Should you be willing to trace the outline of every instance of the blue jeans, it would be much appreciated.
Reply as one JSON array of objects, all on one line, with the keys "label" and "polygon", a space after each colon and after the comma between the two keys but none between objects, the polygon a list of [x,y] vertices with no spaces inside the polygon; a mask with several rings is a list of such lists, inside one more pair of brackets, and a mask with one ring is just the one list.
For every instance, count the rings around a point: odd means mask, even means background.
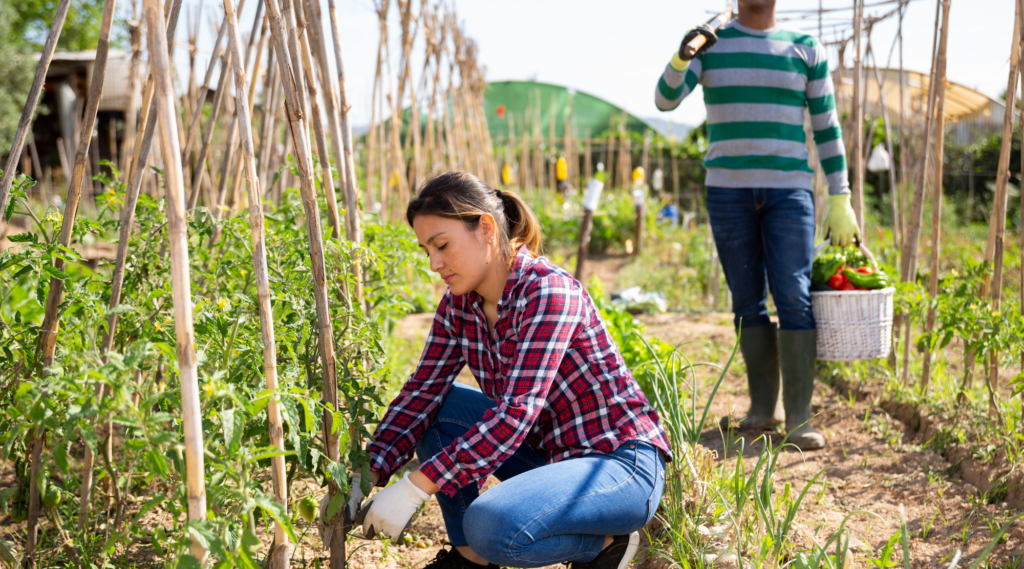
[{"label": "blue jeans", "polygon": [[770,288],[778,314],[779,326],[781,330],[814,330],[815,326],[811,306],[810,290],[815,230],[815,211],[812,191],[803,189],[741,189],[708,187],[706,202],[714,239],[728,285],[733,297],[734,326],[767,326],[770,322],[767,306],[767,293]]},{"label": "blue jeans", "polygon": [[[547,465],[544,455],[525,443],[493,473],[502,482],[480,495],[475,484],[460,488],[453,498],[439,492],[436,496],[441,507],[450,543],[456,546],[468,546],[489,562],[504,566],[527,568],[551,565],[567,561],[591,562],[603,549],[605,535],[624,535],[642,528],[654,517],[663,491],[665,466],[659,450],[645,442],[626,442],[609,455],[595,454]],[[478,390],[456,383],[451,388],[435,419],[418,445],[417,454],[421,463],[435,455],[479,422],[487,410],[496,405]]]}]

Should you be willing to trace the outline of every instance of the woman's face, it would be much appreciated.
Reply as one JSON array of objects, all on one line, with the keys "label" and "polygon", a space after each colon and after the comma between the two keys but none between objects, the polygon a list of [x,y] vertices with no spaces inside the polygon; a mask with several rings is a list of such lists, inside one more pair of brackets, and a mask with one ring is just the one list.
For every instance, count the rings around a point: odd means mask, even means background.
[{"label": "woman's face", "polygon": [[488,215],[482,216],[475,230],[469,230],[463,221],[426,214],[414,217],[413,226],[419,245],[430,259],[430,269],[438,273],[450,288],[453,294],[462,295],[477,289],[487,276],[494,254],[495,248],[490,240],[494,234],[494,222]]}]

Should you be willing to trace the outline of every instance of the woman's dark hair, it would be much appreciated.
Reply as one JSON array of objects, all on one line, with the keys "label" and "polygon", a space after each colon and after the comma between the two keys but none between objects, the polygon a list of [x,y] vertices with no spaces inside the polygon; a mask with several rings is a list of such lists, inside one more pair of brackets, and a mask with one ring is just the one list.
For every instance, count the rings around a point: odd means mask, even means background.
[{"label": "woman's dark hair", "polygon": [[541,231],[536,216],[522,198],[512,192],[495,190],[474,175],[463,171],[443,173],[425,183],[407,207],[407,221],[411,226],[417,215],[434,215],[445,218],[462,220],[471,232],[476,229],[483,214],[490,214],[497,224],[497,235],[501,248],[506,254],[507,262],[511,265],[519,248],[525,245],[533,257],[539,256],[541,245]]}]

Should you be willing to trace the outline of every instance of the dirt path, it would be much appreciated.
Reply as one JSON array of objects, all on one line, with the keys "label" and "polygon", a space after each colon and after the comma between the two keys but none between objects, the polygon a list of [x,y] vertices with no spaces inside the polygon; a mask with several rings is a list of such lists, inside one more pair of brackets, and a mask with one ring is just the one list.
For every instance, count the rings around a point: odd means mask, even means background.
[{"label": "dirt path", "polygon": [[[978,495],[977,488],[953,475],[959,469],[941,456],[923,449],[908,426],[886,413],[880,406],[840,387],[834,387],[819,380],[813,401],[816,426],[827,438],[828,448],[813,453],[782,452],[775,484],[778,493],[789,483],[795,496],[817,472],[825,471],[807,496],[797,516],[798,528],[796,541],[802,549],[827,540],[851,512],[870,511],[882,519],[866,514],[853,515],[846,524],[853,532],[858,567],[864,565],[900,527],[900,506],[904,509],[910,535],[910,557],[913,567],[946,567],[957,549],[964,551],[963,567],[991,542],[993,530],[1017,513],[1004,503],[988,504]],[[734,340],[730,313],[714,313],[702,315],[666,314],[641,317],[649,333],[673,343],[697,340],[682,349],[693,356],[718,356],[710,359],[724,365]],[[763,444],[752,435],[745,435],[741,441],[729,441],[717,428],[717,419],[730,412],[740,416],[749,404],[742,360],[731,368],[708,414],[711,428],[706,428],[701,443],[717,452],[721,466],[733,468],[733,459],[743,447],[746,466],[753,466]],[[1022,555],[1024,529],[1017,522],[990,558],[993,567],[1017,567]],[[706,400],[715,379],[710,372],[700,375],[698,400]]]}]

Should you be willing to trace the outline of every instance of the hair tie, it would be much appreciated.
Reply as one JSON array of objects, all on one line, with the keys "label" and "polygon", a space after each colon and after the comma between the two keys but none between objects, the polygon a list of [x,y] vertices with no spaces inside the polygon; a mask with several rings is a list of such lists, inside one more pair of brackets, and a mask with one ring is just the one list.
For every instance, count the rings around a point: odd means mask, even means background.
[{"label": "hair tie", "polygon": [[503,199],[503,194],[501,190],[497,189],[495,189],[495,194],[498,199],[501,200]]}]

